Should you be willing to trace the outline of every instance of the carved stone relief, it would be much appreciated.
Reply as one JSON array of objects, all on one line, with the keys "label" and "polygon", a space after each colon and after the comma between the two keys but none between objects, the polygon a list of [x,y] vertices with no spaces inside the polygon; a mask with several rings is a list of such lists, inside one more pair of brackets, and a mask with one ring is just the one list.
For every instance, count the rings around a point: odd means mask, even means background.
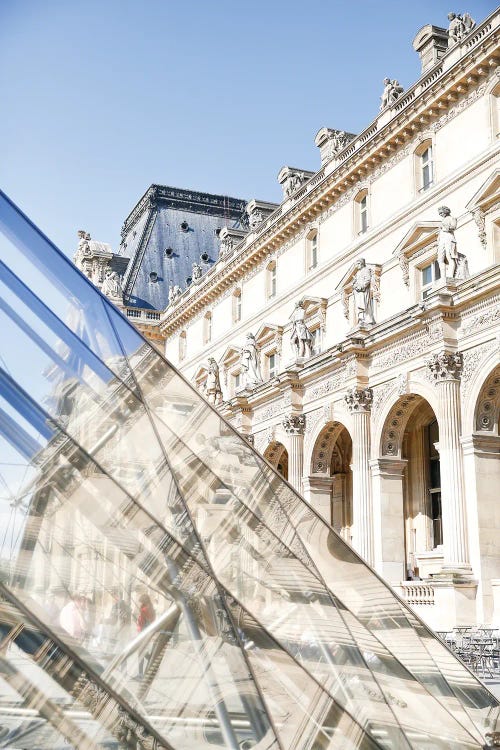
[{"label": "carved stone relief", "polygon": [[382,456],[397,456],[400,451],[405,427],[408,420],[409,414],[415,406],[414,402],[417,397],[414,395],[410,395],[399,400],[390,411],[384,424],[382,440]]},{"label": "carved stone relief", "polygon": [[500,366],[497,366],[487,379],[482,388],[479,395],[475,415],[475,429],[479,431],[486,431],[490,432],[494,431],[497,427],[500,402]]}]

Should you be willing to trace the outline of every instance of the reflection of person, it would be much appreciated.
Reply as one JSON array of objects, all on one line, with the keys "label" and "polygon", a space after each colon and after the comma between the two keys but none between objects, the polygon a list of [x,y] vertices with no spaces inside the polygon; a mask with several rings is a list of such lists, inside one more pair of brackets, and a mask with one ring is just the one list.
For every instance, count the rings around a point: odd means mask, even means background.
[{"label": "reflection of person", "polygon": [[78,641],[83,641],[87,634],[88,626],[88,599],[82,594],[76,594],[62,609],[59,616],[59,622],[62,628]]},{"label": "reflection of person", "polygon": [[366,261],[362,257],[357,264],[357,272],[353,281],[353,290],[356,312],[356,318],[359,325],[375,323],[373,306],[372,279],[372,272],[370,268],[366,266]]},{"label": "reflection of person", "polygon": [[241,361],[240,359],[241,368],[244,378],[244,385],[251,388],[258,384],[262,383],[262,377],[260,372],[259,359],[254,335],[249,333],[241,352]]},{"label": "reflection of person", "polygon": [[[137,620],[137,631],[139,633],[146,629],[155,619],[156,615],[151,599],[147,594],[141,594],[139,598],[139,614]],[[141,648],[138,654],[138,677],[143,678],[144,664],[148,656],[146,653],[147,644]]]},{"label": "reflection of person", "polygon": [[451,216],[451,210],[446,206],[442,206],[437,210],[442,219],[441,226],[438,238],[438,246],[437,255],[441,278],[444,280],[446,276],[456,278],[456,270],[458,256],[457,249],[457,245],[454,232],[457,227],[457,220]]},{"label": "reflection of person", "polygon": [[313,337],[305,322],[305,314],[304,305],[302,301],[296,303],[292,316],[291,342],[294,348],[297,357],[302,358],[306,356],[306,350],[311,357],[312,353],[312,347]]}]

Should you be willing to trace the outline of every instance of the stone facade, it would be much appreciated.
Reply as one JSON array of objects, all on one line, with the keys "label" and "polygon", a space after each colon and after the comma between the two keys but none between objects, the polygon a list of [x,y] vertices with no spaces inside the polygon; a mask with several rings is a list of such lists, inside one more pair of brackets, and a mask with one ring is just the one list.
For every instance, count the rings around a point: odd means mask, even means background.
[{"label": "stone facade", "polygon": [[[166,356],[199,386],[206,381],[209,356],[218,363],[223,402],[218,408],[290,482],[437,630],[465,622],[500,622],[494,596],[500,576],[500,516],[495,494],[500,478],[500,294],[500,140],[500,13],[496,12],[445,48],[446,29],[428,26],[419,32],[413,45],[422,57],[423,75],[415,84],[388,101],[373,122],[357,136],[325,127],[315,140],[321,151],[321,168],[315,175],[287,167],[281,171],[285,200],[280,206],[254,201],[247,205],[248,232],[221,231],[224,249],[200,285],[192,285],[178,299],[174,308],[158,312],[158,320],[142,322],[142,330],[165,348]],[[249,332],[254,334],[262,380],[242,389],[241,353]],[[299,301],[304,311],[303,322],[312,344],[298,351],[294,312]],[[363,286],[357,275],[361,258],[371,283]],[[456,271],[466,260],[467,274]]]}]

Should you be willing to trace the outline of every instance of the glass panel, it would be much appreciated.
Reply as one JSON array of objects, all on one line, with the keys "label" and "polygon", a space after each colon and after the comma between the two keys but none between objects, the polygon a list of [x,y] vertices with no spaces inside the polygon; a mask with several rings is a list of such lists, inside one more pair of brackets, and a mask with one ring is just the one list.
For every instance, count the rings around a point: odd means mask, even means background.
[{"label": "glass panel", "polygon": [[497,702],[329,527],[70,264],[4,197],[0,195],[1,313],[6,345],[0,380],[0,515],[3,530],[0,557],[0,631],[0,705],[5,713],[13,700],[21,711],[31,710],[27,724],[12,723],[15,732],[48,728],[48,740],[30,739],[29,746],[57,747],[63,737],[80,747],[160,748],[277,748],[418,748],[479,750],[487,727],[492,729]]}]

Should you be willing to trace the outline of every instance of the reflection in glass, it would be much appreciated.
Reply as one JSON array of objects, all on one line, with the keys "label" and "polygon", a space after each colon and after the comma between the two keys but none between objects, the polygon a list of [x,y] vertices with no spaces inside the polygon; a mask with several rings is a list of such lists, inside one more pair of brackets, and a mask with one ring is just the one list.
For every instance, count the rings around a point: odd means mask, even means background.
[{"label": "reflection in glass", "polygon": [[0,324],[3,336],[0,363],[0,655],[0,747],[157,748],[308,749],[478,749],[496,720],[497,702],[334,532],[177,373],[37,229],[0,193]]}]

